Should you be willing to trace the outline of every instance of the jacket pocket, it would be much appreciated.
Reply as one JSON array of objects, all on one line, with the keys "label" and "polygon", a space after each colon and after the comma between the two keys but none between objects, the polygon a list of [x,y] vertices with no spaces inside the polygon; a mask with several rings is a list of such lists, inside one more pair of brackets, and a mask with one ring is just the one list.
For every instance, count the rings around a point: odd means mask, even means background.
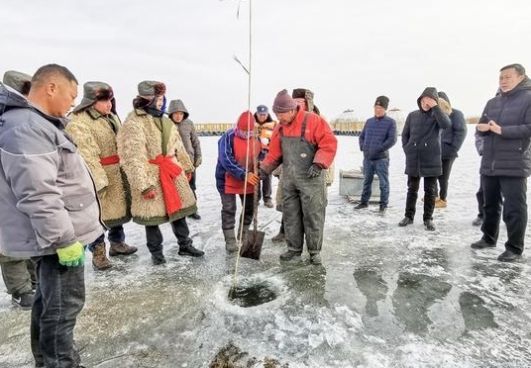
[{"label": "jacket pocket", "polygon": [[65,209],[66,209],[70,212],[81,211],[88,207],[95,202],[96,198],[92,193],[84,193],[86,194],[68,196],[63,199]]}]

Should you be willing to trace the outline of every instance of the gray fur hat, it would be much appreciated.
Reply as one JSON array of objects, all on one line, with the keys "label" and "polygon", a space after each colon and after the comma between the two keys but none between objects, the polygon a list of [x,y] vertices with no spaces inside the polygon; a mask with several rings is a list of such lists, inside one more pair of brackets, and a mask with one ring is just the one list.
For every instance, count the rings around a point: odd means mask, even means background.
[{"label": "gray fur hat", "polygon": [[115,108],[114,95],[112,87],[108,84],[104,82],[96,81],[89,81],[84,84],[83,91],[83,97],[79,105],[77,105],[73,110],[73,114],[84,110],[91,106],[99,100],[111,100],[113,104],[113,113],[115,113]]},{"label": "gray fur hat", "polygon": [[20,72],[11,70],[5,72],[3,78],[3,84],[4,84],[14,89],[18,92],[25,96],[27,96],[31,87],[31,81],[32,77],[30,75]]}]

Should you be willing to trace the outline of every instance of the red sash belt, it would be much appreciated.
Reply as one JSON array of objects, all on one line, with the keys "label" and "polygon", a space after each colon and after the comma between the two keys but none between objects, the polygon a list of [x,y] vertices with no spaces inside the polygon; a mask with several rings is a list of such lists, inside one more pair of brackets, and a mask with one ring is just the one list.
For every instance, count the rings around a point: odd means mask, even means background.
[{"label": "red sash belt", "polygon": [[114,165],[112,164],[117,164],[121,161],[120,160],[118,155],[111,155],[113,156],[109,156],[100,158],[100,162],[103,166]]},{"label": "red sash belt", "polygon": [[181,174],[182,168],[174,162],[172,160],[170,156],[158,155],[155,159],[149,160],[149,163],[159,166],[159,175],[163,197],[165,203],[167,215],[171,215],[182,208],[182,203],[181,198],[177,189],[175,186],[174,180]]}]

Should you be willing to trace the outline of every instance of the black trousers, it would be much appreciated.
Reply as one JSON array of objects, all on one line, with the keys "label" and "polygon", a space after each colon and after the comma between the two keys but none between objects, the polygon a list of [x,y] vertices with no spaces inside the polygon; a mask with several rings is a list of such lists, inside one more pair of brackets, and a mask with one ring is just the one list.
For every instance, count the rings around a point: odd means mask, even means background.
[{"label": "black trousers", "polygon": [[483,188],[481,184],[476,194],[476,197],[478,205],[478,213],[477,217],[481,218],[482,220],[484,217],[484,211]]},{"label": "black trousers", "polygon": [[448,191],[448,187],[449,179],[453,163],[455,161],[455,157],[447,159],[442,159],[442,175],[438,177],[439,189],[440,187],[439,194],[439,198],[443,200],[446,200]]},{"label": "black trousers", "polygon": [[496,243],[499,235],[499,225],[502,212],[502,199],[503,201],[503,220],[506,225],[508,239],[505,245],[506,249],[518,254],[522,254],[524,247],[524,240],[528,217],[527,212],[526,194],[527,190],[527,179],[523,177],[488,176],[482,175],[481,182],[483,190],[484,208],[484,217],[481,229],[483,233],[483,239],[488,242],[492,243]]},{"label": "black trousers", "polygon": [[[220,194],[221,197],[222,207],[221,211],[222,227],[223,230],[230,230],[235,228],[236,220],[236,212],[237,208],[236,199],[237,194]],[[246,194],[245,204],[245,208],[244,225],[250,225],[252,221],[254,212],[253,205],[254,194]],[[240,194],[239,196],[242,203],[243,203],[244,195]]]},{"label": "black trousers", "polygon": [[49,367],[64,368],[77,367],[78,357],[73,345],[74,341],[74,328],[77,316],[84,306],[85,297],[84,266],[68,267],[60,265],[57,255],[48,255],[34,258],[38,282],[31,317],[31,346],[37,367]]},{"label": "black trousers", "polygon": [[[424,185],[424,206],[423,221],[431,220],[433,219],[433,215],[437,190],[437,177],[423,177]],[[421,177],[408,176],[407,186],[408,186],[406,201],[405,217],[412,219],[414,219],[416,208],[416,204]]]},{"label": "black trousers", "polygon": [[259,198],[257,199],[259,200],[263,197],[264,201],[271,200],[272,198],[272,175],[270,174],[262,174],[261,177],[260,183],[260,187],[258,191]]},{"label": "black trousers", "polygon": [[[163,238],[162,234],[158,225],[145,226],[147,246],[151,254],[162,254],[163,244]],[[170,223],[172,230],[176,237],[178,241],[179,246],[184,246],[192,244],[192,240],[189,236],[189,229],[185,218],[181,218]]]}]

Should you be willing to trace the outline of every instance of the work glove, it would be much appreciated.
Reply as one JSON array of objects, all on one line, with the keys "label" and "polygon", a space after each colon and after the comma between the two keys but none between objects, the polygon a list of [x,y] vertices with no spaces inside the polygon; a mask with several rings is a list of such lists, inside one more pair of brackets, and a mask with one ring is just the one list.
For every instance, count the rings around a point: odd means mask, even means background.
[{"label": "work glove", "polygon": [[71,245],[61,248],[57,248],[56,251],[59,259],[59,263],[64,266],[71,267],[78,267],[84,265],[85,255],[85,249],[82,243],[78,241]]},{"label": "work glove", "polygon": [[260,177],[252,172],[249,172],[247,176],[247,183],[254,186],[258,184],[260,181]]},{"label": "work glove", "polygon": [[143,198],[146,200],[151,200],[155,199],[156,195],[156,190],[152,188],[151,188],[142,193]]},{"label": "work glove", "polygon": [[312,164],[308,170],[307,173],[307,177],[310,178],[314,178],[318,177],[321,173],[322,169],[319,165],[315,164]]}]

